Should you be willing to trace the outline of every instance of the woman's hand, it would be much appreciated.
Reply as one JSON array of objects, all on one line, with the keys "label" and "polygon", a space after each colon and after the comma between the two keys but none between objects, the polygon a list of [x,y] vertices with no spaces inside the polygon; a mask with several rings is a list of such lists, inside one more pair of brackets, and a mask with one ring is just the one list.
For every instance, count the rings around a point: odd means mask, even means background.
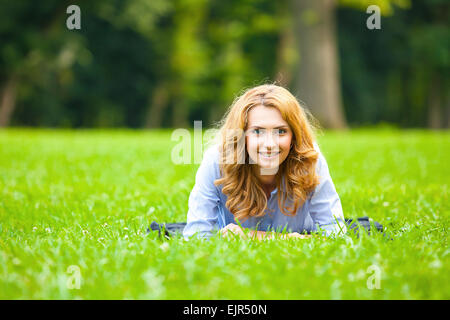
[{"label": "woman's hand", "polygon": [[294,233],[281,234],[276,237],[275,234],[272,234],[270,238],[271,239],[279,238],[280,239],[284,240],[292,238],[305,239],[309,238],[312,236],[310,235],[304,235],[300,234],[297,232],[292,232]]},{"label": "woman's hand", "polygon": [[[226,237],[231,237],[229,236],[237,235],[242,238],[246,238],[246,236],[242,228],[235,224],[231,223],[227,225],[227,226],[220,230],[221,234]],[[294,238],[306,239],[311,237],[311,235],[303,235],[296,232],[291,233],[285,234],[280,236],[281,239]],[[268,239],[274,239],[275,237],[275,233],[271,232],[258,231],[257,234],[257,238],[261,240]],[[255,231],[251,230],[249,234],[249,235],[252,239],[253,236]]]},{"label": "woman's hand", "polygon": [[229,237],[235,235],[239,235],[240,237],[244,237],[245,235],[245,234],[240,226],[236,225],[237,224],[230,223],[222,229],[220,230],[222,235],[226,237]]},{"label": "woman's hand", "polygon": [[293,232],[288,234],[288,238],[295,238],[306,239],[311,237],[311,235],[303,235],[296,232]]}]

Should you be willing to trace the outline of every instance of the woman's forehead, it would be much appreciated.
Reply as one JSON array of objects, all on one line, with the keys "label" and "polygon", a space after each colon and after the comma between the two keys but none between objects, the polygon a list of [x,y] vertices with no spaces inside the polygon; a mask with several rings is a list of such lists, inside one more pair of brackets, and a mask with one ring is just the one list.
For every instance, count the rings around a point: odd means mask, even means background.
[{"label": "woman's forehead", "polygon": [[251,108],[248,114],[248,126],[264,127],[268,127],[273,128],[283,126],[288,126],[288,124],[283,118],[280,112],[277,108],[273,107],[257,106],[258,107]]}]

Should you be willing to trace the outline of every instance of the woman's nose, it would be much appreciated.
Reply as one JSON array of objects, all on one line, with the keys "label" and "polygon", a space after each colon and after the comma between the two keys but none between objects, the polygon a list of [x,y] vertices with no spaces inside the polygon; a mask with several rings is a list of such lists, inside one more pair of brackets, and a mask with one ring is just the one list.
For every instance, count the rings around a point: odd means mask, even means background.
[{"label": "woman's nose", "polygon": [[264,140],[264,147],[268,150],[270,150],[272,148],[276,148],[278,141],[278,136],[271,134],[273,133],[269,133],[265,135]]}]

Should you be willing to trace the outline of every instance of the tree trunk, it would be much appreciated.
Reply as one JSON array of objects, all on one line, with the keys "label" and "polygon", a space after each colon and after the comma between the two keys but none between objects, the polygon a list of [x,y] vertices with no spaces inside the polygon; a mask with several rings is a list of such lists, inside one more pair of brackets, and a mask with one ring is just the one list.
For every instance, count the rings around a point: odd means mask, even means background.
[{"label": "tree trunk", "polygon": [[445,99],[445,111],[444,118],[445,120],[443,126],[444,128],[449,129],[450,127],[450,99],[447,94],[446,98]]},{"label": "tree trunk", "polygon": [[449,101],[445,93],[443,92],[441,79],[436,73],[433,77],[431,82],[428,100],[428,127],[433,129],[449,128],[450,108]]},{"label": "tree trunk", "polygon": [[0,127],[7,127],[10,123],[11,118],[15,107],[16,96],[17,78],[13,75],[8,78],[1,92],[0,111]]},{"label": "tree trunk", "polygon": [[295,49],[294,40],[293,30],[291,25],[281,30],[280,39],[277,49],[277,59],[276,64],[277,68],[276,75],[276,83],[286,88],[290,87],[291,82],[293,77],[292,66],[293,68],[293,59],[291,52]]},{"label": "tree trunk", "polygon": [[340,77],[338,63],[338,54],[336,37],[335,10],[336,4],[334,0],[292,0],[294,7],[294,17],[298,48],[300,57],[297,70],[298,76],[296,87],[299,98],[305,103],[313,115],[318,119],[322,126],[328,128],[340,129],[347,127],[342,105],[340,87]]},{"label": "tree trunk", "polygon": [[150,100],[150,104],[148,107],[147,111],[145,124],[145,128],[158,128],[162,127],[162,124],[164,112],[168,104],[169,96],[167,85],[164,83],[160,83],[155,89]]},{"label": "tree trunk", "polygon": [[428,102],[428,127],[433,129],[437,129],[441,128],[441,124],[442,118],[440,100],[439,87],[439,83],[436,79],[436,77],[433,77],[431,84]]},{"label": "tree trunk", "polygon": [[183,84],[181,80],[176,80],[173,84],[172,88],[173,88],[172,92],[174,97],[174,102],[171,117],[171,124],[172,128],[186,128],[190,126],[188,118],[189,112],[187,102],[182,89]]},{"label": "tree trunk", "polygon": [[187,128],[194,125],[188,122],[188,107],[186,102],[183,98],[179,98],[175,103],[173,108],[172,115],[172,127],[175,128]]}]

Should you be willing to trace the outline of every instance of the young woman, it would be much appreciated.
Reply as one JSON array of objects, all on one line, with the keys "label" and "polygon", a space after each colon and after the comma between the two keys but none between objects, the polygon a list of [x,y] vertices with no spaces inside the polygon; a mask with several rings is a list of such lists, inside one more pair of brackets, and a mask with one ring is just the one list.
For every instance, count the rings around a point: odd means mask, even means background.
[{"label": "young woman", "polygon": [[208,149],[197,172],[194,186],[190,195],[186,226],[182,234],[186,240],[193,236],[209,238],[218,228],[223,235],[237,234],[245,238],[245,235],[261,239],[274,237],[275,233],[284,230],[289,232],[283,236],[300,238],[309,237],[299,233],[321,231],[326,235],[337,234],[345,234],[346,229],[340,200],[330,176],[327,164],[315,140],[313,129],[306,112],[292,94],[287,90],[279,86],[269,84],[252,88],[236,99],[225,115],[219,133],[220,142]]}]

